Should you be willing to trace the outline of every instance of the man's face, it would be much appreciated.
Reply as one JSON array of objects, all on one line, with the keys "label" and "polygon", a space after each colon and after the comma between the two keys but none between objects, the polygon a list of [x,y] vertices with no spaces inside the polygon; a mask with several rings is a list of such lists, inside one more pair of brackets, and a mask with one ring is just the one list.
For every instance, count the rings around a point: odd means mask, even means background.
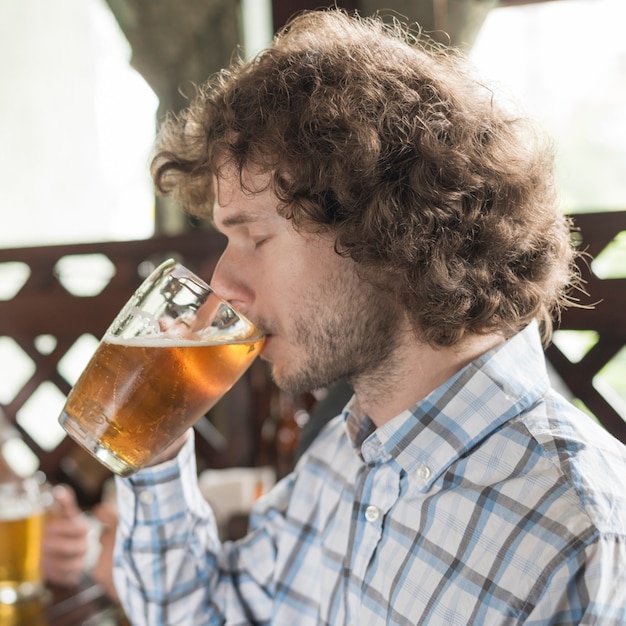
[{"label": "man's face", "polygon": [[239,175],[227,166],[218,179],[214,216],[216,226],[228,239],[228,244],[215,270],[212,282],[214,289],[260,326],[266,332],[266,342],[261,356],[271,364],[272,374],[279,387],[292,392],[311,390],[325,386],[343,376],[354,377],[374,371],[395,348],[398,315],[373,287],[358,278],[354,261],[336,255],[331,234],[314,234],[295,231],[290,222],[277,214],[278,200],[267,184],[269,176],[243,172],[246,187],[260,191],[253,194],[241,189]]}]

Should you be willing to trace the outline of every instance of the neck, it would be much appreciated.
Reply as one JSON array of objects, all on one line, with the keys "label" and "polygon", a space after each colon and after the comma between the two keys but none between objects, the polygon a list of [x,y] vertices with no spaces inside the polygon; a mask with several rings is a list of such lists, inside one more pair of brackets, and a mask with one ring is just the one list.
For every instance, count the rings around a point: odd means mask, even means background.
[{"label": "neck", "polygon": [[351,382],[361,408],[378,427],[418,402],[476,358],[505,340],[501,334],[477,335],[469,335],[453,347],[435,348],[417,340],[413,333],[409,331],[391,357],[374,372],[367,373]]}]

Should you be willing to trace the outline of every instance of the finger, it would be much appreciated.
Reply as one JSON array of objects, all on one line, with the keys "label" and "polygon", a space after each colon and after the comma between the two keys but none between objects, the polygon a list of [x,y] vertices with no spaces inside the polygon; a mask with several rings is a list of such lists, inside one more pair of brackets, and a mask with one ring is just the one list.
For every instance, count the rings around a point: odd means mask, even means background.
[{"label": "finger", "polygon": [[63,517],[70,517],[81,514],[77,502],[75,492],[70,486],[63,484],[59,484],[52,488],[52,492],[54,503],[52,509],[53,515],[57,515]]},{"label": "finger", "polygon": [[51,536],[61,535],[62,536],[78,536],[85,535],[88,531],[89,526],[86,518],[84,514],[80,514],[74,517],[49,517],[46,521],[45,530],[45,534]]},{"label": "finger", "polygon": [[77,584],[83,576],[83,561],[82,557],[77,557],[73,559],[58,559],[47,557],[42,560],[42,567],[46,580],[53,584],[63,586],[71,586]]},{"label": "finger", "polygon": [[67,540],[86,543],[86,540],[89,529],[89,524],[84,514],[80,514],[73,517],[65,517],[51,516],[46,519],[43,538],[44,544],[60,542]]},{"label": "finger", "polygon": [[86,553],[88,548],[86,535],[71,535],[67,536],[57,535],[48,535],[44,537],[42,544],[44,553],[46,557],[55,558],[72,558],[80,556],[82,558]]},{"label": "finger", "polygon": [[82,573],[83,569],[83,559],[82,555],[78,554],[70,556],[66,555],[58,556],[59,555],[47,554],[42,560],[42,565],[45,572],[57,578],[65,576],[69,573],[74,572]]}]

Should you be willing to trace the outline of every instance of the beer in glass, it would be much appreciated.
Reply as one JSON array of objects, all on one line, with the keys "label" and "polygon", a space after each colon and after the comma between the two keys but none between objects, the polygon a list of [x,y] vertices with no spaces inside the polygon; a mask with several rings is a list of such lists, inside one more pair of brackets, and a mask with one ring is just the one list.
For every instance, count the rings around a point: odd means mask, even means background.
[{"label": "beer in glass", "polygon": [[40,595],[43,589],[43,578],[41,568],[41,547],[45,510],[45,502],[35,478],[7,483],[0,483],[0,604],[11,604]]},{"label": "beer in glass", "polygon": [[171,260],[164,263],[150,275],[118,315],[103,337],[94,355],[72,389],[59,420],[68,433],[113,472],[125,477],[145,466],[213,407],[241,376],[259,353],[264,341],[263,333],[228,303],[215,294],[209,286],[181,265]]}]

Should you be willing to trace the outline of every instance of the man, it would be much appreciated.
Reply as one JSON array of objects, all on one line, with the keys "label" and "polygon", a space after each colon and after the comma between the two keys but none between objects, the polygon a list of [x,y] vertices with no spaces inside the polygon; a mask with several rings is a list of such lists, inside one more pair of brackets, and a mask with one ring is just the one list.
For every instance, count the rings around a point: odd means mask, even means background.
[{"label": "man", "polygon": [[160,463],[118,483],[119,509],[116,585],[133,625],[190,624],[355,625],[390,624],[626,624],[626,454],[623,446],[549,388],[540,336],[549,339],[551,318],[567,300],[567,289],[576,284],[568,223],[555,206],[550,154],[525,121],[500,109],[491,94],[453,54],[425,48],[395,29],[334,10],[302,14],[277,36],[273,47],[250,63],[236,64],[204,87],[188,110],[162,127],[152,168],[156,186],[194,213],[209,214],[229,242],[213,276],[213,287],[263,328],[267,336],[263,354],[278,385],[293,392],[324,387],[344,377],[356,392],[342,413],[326,427],[289,475],[254,506],[249,535],[239,542],[219,544],[211,511],[198,491],[191,433],[164,452]]}]

